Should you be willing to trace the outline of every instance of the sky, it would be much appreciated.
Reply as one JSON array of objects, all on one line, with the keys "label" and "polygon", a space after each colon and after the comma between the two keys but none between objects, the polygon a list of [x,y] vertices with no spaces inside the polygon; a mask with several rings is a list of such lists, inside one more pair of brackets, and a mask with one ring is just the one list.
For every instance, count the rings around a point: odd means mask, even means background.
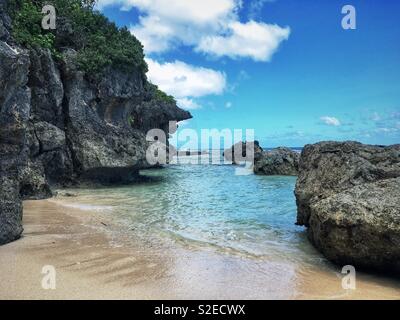
[{"label": "sky", "polygon": [[[400,1],[384,0],[201,0],[98,0],[97,8],[118,25],[127,27],[143,43],[149,70],[148,76],[149,80],[177,99],[179,106],[191,112],[194,118],[181,124],[179,129],[254,129],[256,139],[265,147],[287,146],[298,147],[324,140],[356,140],[364,143],[385,145],[400,143]],[[355,8],[356,29],[346,29],[342,28],[343,7],[350,4]]]}]

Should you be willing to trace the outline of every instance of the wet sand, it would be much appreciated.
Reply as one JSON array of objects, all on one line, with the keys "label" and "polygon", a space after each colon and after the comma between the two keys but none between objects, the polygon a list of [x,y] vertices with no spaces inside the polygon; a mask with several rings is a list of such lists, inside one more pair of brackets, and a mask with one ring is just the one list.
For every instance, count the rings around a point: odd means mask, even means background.
[{"label": "wet sand", "polygon": [[[124,230],[123,226],[116,225],[96,210],[81,210],[64,206],[62,200],[53,199],[41,201],[28,201],[24,203],[24,236],[19,240],[0,248],[0,299],[400,299],[400,281],[392,278],[386,278],[357,273],[357,290],[346,291],[342,289],[340,270],[334,267],[325,270],[263,259],[256,259],[203,249],[189,249],[177,243],[162,244],[150,241],[143,242],[135,238],[134,230]],[[56,290],[46,290],[42,288],[42,268],[46,265],[54,266],[56,271]]]}]

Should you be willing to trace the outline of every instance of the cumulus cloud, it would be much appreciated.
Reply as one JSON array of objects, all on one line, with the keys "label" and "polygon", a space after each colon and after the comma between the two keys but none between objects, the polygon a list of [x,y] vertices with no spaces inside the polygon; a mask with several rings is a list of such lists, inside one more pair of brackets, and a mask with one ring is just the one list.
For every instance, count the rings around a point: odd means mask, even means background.
[{"label": "cumulus cloud", "polygon": [[245,57],[249,57],[256,61],[269,61],[283,40],[287,40],[290,33],[290,28],[282,28],[276,25],[272,25],[251,21],[244,24],[239,22],[235,22],[229,25],[230,33],[229,35],[205,36],[207,37],[202,38],[197,48],[197,50],[217,56],[227,56],[232,58]]},{"label": "cumulus cloud", "polygon": [[269,61],[279,46],[281,42],[288,39],[290,33],[290,29],[251,20],[245,23],[240,22],[238,12],[242,7],[242,0],[184,0],[99,0],[98,8],[101,9],[109,5],[118,5],[121,9],[128,10],[134,7],[138,9],[140,13],[139,22],[131,27],[131,32],[143,43],[146,53],[162,53],[182,45],[193,47],[196,51],[215,56],[227,56],[232,58],[245,57],[251,58],[257,61]]},{"label": "cumulus cloud", "polygon": [[181,98],[177,99],[177,102],[178,106],[184,109],[188,110],[192,110],[201,108],[201,106],[196,102],[192,99],[188,98],[184,97],[186,98]]},{"label": "cumulus cloud", "polygon": [[185,109],[195,109],[201,107],[192,99],[210,95],[215,95],[222,94],[226,87],[226,75],[221,72],[206,68],[193,66],[180,61],[161,63],[151,59],[145,59],[149,67],[148,77],[151,82],[159,86],[160,89],[173,96],[177,99],[178,104]]},{"label": "cumulus cloud", "polygon": [[341,124],[340,120],[334,117],[328,116],[324,116],[319,119],[325,124],[331,126],[340,126]]}]

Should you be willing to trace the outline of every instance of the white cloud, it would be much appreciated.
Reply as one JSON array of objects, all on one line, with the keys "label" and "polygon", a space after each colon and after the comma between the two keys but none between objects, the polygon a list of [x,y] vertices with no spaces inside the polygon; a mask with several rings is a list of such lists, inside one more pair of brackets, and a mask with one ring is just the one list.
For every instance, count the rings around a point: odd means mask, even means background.
[{"label": "white cloud", "polygon": [[125,10],[135,7],[139,10],[141,15],[138,24],[131,26],[131,32],[143,43],[146,53],[161,53],[183,45],[192,47],[197,51],[219,57],[226,56],[233,58],[248,57],[258,61],[269,61],[283,40],[289,39],[290,29],[264,23],[252,21],[245,23],[240,22],[238,12],[242,6],[241,0],[157,0],[99,0],[97,7],[101,9],[109,5],[116,5]]},{"label": "white cloud", "polygon": [[160,63],[151,59],[145,59],[149,66],[148,79],[158,85],[161,89],[177,98],[190,97],[199,97],[212,94],[222,94],[226,86],[226,77],[224,73],[210,69],[190,65],[180,61]]},{"label": "white cloud", "polygon": [[249,57],[256,61],[270,61],[272,56],[278,48],[281,42],[288,39],[290,32],[290,28],[282,28],[276,25],[272,25],[251,21],[245,24],[238,22],[231,23],[229,27],[231,31],[229,35],[225,36],[209,36],[202,38],[197,48],[197,50],[217,56],[227,56],[232,58],[245,57]]},{"label": "white cloud", "polygon": [[192,99],[188,98],[180,98],[176,100],[179,107],[188,110],[192,110],[201,108],[201,106],[196,102]]},{"label": "white cloud", "polygon": [[321,121],[327,125],[332,126],[340,126],[341,124],[340,120],[334,117],[326,116],[324,116],[320,118]]},{"label": "white cloud", "polygon": [[186,109],[196,109],[200,107],[193,99],[209,95],[215,95],[222,94],[226,87],[226,75],[221,72],[206,68],[193,66],[180,61],[161,63],[151,59],[145,59],[149,67],[148,77],[151,82],[159,86],[160,89],[173,96],[177,99],[178,105]]},{"label": "white cloud", "polygon": [[232,13],[232,11],[241,3],[237,0],[201,0],[203,1],[195,0],[98,0],[97,6],[100,10],[109,5],[118,5],[124,10],[128,10],[134,7],[138,8],[140,11],[150,15],[181,22],[186,22],[198,24],[208,24],[226,16]]},{"label": "white cloud", "polygon": [[227,102],[225,105],[225,107],[229,109],[230,108],[233,106],[232,102]]}]

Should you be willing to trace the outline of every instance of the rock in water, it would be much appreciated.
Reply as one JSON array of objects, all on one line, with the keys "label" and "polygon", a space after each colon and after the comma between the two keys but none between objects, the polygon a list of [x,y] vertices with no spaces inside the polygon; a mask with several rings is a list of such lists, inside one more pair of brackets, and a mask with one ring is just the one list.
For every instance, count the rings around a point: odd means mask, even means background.
[{"label": "rock in water", "polygon": [[299,168],[299,175],[295,192],[298,209],[297,224],[307,226],[310,241],[330,260],[341,265],[351,265],[368,270],[400,272],[400,144],[386,147],[366,145],[355,142],[322,142],[314,145],[307,145],[302,152]]},{"label": "rock in water", "polygon": [[255,173],[261,175],[297,175],[300,154],[290,149],[291,148],[281,147],[268,151],[264,151],[260,146],[258,141],[253,142],[239,142],[224,151],[224,156],[226,160],[230,161],[234,164],[238,164],[242,161],[253,162],[253,168]]},{"label": "rock in water", "polygon": [[260,153],[256,153],[254,165],[254,173],[262,175],[275,175],[296,176],[298,173],[298,166],[299,162],[300,154],[296,152],[289,148],[284,147],[280,147],[270,151],[264,151]]},{"label": "rock in water", "polygon": [[259,157],[263,150],[260,146],[258,141],[253,141],[251,142],[239,142],[235,144],[231,147],[225,150],[224,151],[223,155],[225,159],[233,164],[237,165],[244,161],[249,162],[253,162],[254,164],[255,159]]}]

